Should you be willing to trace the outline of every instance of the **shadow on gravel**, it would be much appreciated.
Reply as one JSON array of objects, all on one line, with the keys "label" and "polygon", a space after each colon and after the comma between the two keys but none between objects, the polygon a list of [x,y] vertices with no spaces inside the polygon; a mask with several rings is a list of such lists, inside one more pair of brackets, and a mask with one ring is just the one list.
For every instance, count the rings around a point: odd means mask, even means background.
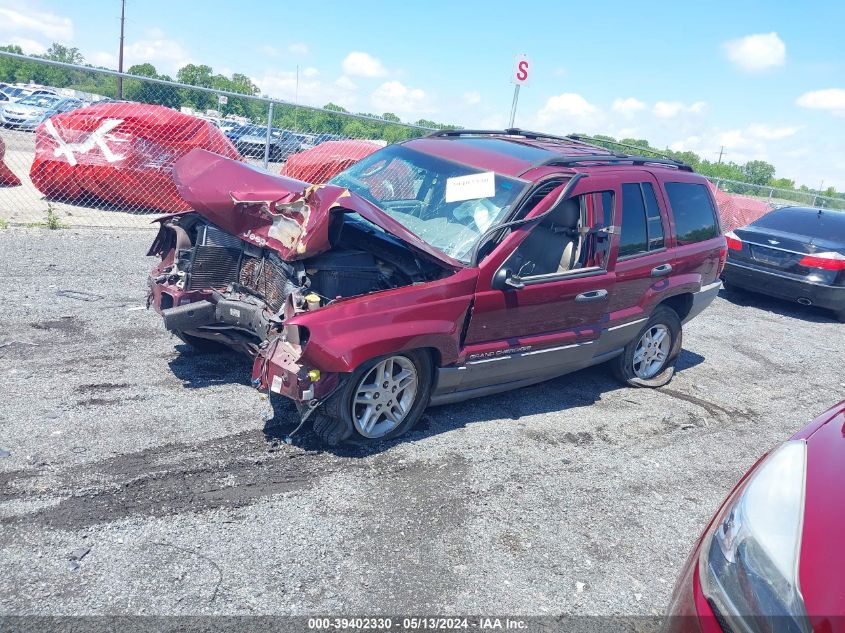
[{"label": "shadow on gravel", "polygon": [[252,361],[244,356],[233,351],[225,350],[217,352],[199,352],[187,345],[179,345],[175,348],[180,354],[167,362],[174,375],[182,381],[184,387],[194,389],[208,387],[221,384],[250,384]]},{"label": "shadow on gravel", "polygon": [[804,306],[798,303],[772,297],[743,289],[722,289],[718,296],[738,307],[752,307],[783,316],[815,323],[823,323],[838,322],[833,312],[816,306]]},{"label": "shadow on gravel", "polygon": [[[470,424],[500,421],[504,418],[518,420],[522,417],[559,412],[600,403],[603,395],[621,389],[627,389],[612,378],[609,368],[600,365],[528,387],[472,400],[428,409],[411,432],[387,442],[348,443],[338,446],[325,446],[312,431],[309,423],[291,438],[296,446],[312,452],[328,452],[339,457],[365,458],[386,451],[399,444],[420,441],[432,436],[457,430]],[[281,445],[296,426],[299,419],[294,406],[283,398],[274,402],[275,418],[264,425],[265,439],[272,445]],[[705,362],[704,356],[688,350],[682,350],[676,365],[676,371],[681,372]],[[578,442],[583,439],[561,427],[559,440],[563,442]]]}]

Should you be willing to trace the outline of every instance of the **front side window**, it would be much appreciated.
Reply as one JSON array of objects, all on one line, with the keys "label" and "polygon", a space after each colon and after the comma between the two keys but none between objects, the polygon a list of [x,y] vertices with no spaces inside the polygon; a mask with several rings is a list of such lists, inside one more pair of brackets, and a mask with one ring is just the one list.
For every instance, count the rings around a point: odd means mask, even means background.
[{"label": "front side window", "polygon": [[620,243],[618,257],[626,257],[641,254],[660,249],[664,247],[664,233],[660,210],[652,184],[644,181],[643,183],[627,183],[622,185],[622,214]]},{"label": "front side window", "polygon": [[607,262],[609,235],[604,229],[612,222],[614,194],[611,190],[578,195],[564,200],[532,228],[527,236],[508,259],[505,265],[512,273],[521,278],[572,273],[581,271],[606,268]]},{"label": "front side window", "polygon": [[371,201],[388,215],[420,238],[447,255],[467,263],[478,240],[486,230],[502,221],[508,214],[525,185],[523,181],[454,162],[399,145],[392,145],[369,155],[330,180],[330,184],[341,186]]},{"label": "front side window", "polygon": [[665,185],[675,222],[677,243],[681,245],[703,241],[719,236],[717,214],[706,186],[702,184],[677,182],[667,182]]}]

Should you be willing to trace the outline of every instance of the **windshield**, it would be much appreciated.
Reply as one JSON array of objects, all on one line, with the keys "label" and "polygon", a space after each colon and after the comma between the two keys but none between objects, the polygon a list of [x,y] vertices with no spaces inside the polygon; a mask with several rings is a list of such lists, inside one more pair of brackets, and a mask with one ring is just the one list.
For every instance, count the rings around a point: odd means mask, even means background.
[{"label": "windshield", "polygon": [[62,99],[54,95],[45,95],[30,95],[20,100],[18,103],[22,105],[31,105],[43,108],[49,108],[61,101]]},{"label": "windshield", "polygon": [[330,183],[346,188],[376,204],[387,214],[420,238],[452,258],[465,262],[469,261],[472,250],[482,234],[507,216],[524,185],[522,181],[412,150],[400,145],[393,145],[371,154],[333,178]]}]

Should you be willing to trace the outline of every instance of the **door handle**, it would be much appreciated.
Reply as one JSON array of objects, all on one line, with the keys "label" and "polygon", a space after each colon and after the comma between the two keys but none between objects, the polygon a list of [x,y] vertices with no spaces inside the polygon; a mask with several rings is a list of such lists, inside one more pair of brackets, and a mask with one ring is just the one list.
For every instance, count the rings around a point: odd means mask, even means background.
[{"label": "door handle", "polygon": [[600,290],[589,291],[584,293],[578,294],[575,298],[575,302],[587,302],[601,300],[606,298],[608,294],[607,289],[598,289]]},{"label": "door handle", "polygon": [[672,272],[672,268],[671,264],[666,263],[653,268],[651,271],[651,277],[657,277],[664,276]]}]

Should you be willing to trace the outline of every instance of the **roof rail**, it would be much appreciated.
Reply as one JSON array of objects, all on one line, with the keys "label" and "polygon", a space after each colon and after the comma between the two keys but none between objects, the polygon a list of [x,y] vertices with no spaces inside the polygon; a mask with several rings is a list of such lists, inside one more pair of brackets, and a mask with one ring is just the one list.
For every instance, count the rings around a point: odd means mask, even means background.
[{"label": "roof rail", "polygon": [[663,165],[675,168],[679,170],[693,172],[692,167],[684,163],[672,159],[655,157],[631,155],[620,155],[594,154],[592,155],[584,155],[562,156],[553,157],[535,166],[571,166],[583,163],[603,163],[614,164],[629,163],[635,165]]},{"label": "roof rail", "polygon": [[[546,165],[575,165],[579,163],[590,162],[620,163],[629,162],[636,165],[653,164],[672,166],[685,171],[692,171],[691,167],[683,162],[656,151],[624,143],[575,134],[563,136],[512,128],[501,130],[473,129],[444,130],[433,132],[430,137],[492,136],[516,136],[531,140],[547,140],[556,141],[581,148],[591,148],[599,151],[591,154],[578,154],[567,156],[564,150],[561,155],[540,163]],[[650,153],[656,155],[653,157],[616,151],[598,144],[603,143]]]},{"label": "roof rail", "polygon": [[608,149],[599,144],[604,143],[630,149],[634,149],[640,152],[647,152],[661,158],[680,164],[686,164],[669,155],[646,147],[616,141],[576,134],[569,134],[566,138],[571,139],[590,146],[606,149]]}]

